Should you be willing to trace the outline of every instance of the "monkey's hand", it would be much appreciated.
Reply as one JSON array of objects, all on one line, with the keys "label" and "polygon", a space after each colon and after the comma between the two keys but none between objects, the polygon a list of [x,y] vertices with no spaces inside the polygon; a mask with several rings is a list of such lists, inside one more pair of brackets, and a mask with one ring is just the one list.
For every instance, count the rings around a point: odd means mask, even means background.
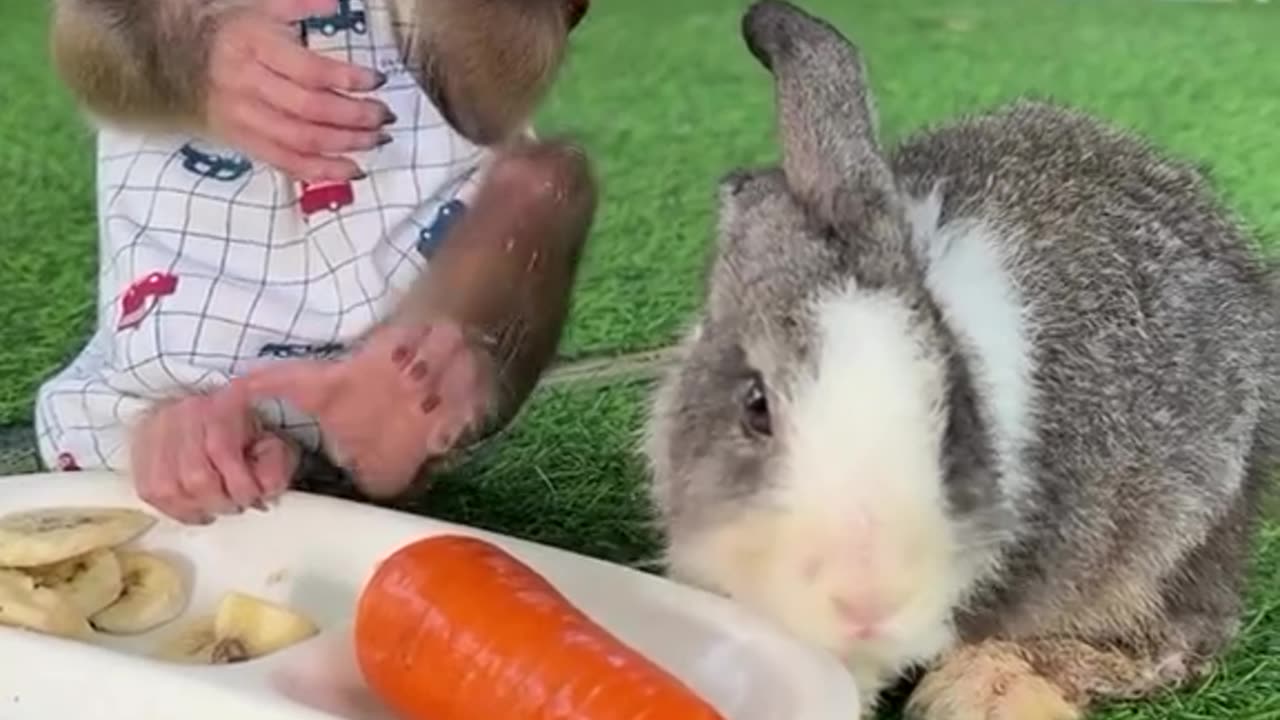
[{"label": "monkey's hand", "polygon": [[210,52],[206,112],[211,131],[248,154],[276,167],[299,180],[315,181],[355,179],[363,171],[341,153],[369,150],[391,139],[379,129],[395,120],[387,106],[370,98],[353,98],[339,93],[372,91],[386,81],[379,72],[328,58],[301,46],[292,23],[311,14],[326,14],[336,11],[336,0],[266,0],[261,9],[241,12],[228,19],[216,34]]},{"label": "monkey's hand", "polygon": [[191,524],[206,524],[219,514],[238,513],[249,507],[265,508],[264,502],[275,498],[286,489],[299,462],[299,449],[279,436],[261,427],[245,393],[232,385],[207,394],[195,394],[160,405],[141,420],[131,435],[131,471],[139,497],[161,512],[181,522]]},{"label": "monkey's hand", "polygon": [[411,327],[389,325],[372,332],[363,348],[344,361],[297,360],[275,363],[237,379],[252,396],[281,398],[316,419],[329,444],[335,462],[349,470],[361,491],[372,498],[389,498],[407,490],[427,461],[450,452],[465,433],[477,429],[491,410],[495,373],[489,355],[466,336],[455,323],[443,322]]},{"label": "monkey's hand", "polygon": [[340,180],[357,176],[360,170],[340,153],[370,149],[387,139],[380,130],[392,117],[381,102],[341,94],[373,90],[385,80],[374,70],[323,57],[300,44],[296,22],[307,17],[337,12],[337,0],[165,0],[161,2],[134,2],[130,0],[57,0],[54,6],[52,49],[56,71],[79,102],[98,120],[141,131],[176,132],[210,135],[301,180]]}]

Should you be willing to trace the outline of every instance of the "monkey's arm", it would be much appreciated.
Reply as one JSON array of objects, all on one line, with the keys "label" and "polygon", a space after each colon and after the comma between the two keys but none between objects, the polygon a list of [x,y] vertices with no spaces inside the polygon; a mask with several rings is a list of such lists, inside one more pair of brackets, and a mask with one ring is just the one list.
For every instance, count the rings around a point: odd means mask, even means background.
[{"label": "monkey's arm", "polygon": [[426,324],[443,317],[472,332],[492,362],[490,383],[493,390],[484,426],[472,429],[479,436],[491,434],[505,426],[523,405],[555,354],[567,317],[579,259],[593,221],[598,200],[596,183],[584,151],[564,142],[524,141],[500,153],[465,215],[457,222],[424,273],[405,296],[390,321],[402,325]]},{"label": "monkey's arm", "polygon": [[253,0],[54,0],[50,47],[56,72],[85,110],[100,119],[130,128],[196,131],[203,128],[205,83],[211,39],[222,21],[235,11],[252,4]]},{"label": "monkey's arm", "polygon": [[372,330],[358,350],[343,361],[297,360],[263,366],[240,379],[251,397],[283,399],[316,419],[326,439],[327,455],[349,471],[365,495],[390,498],[415,485],[426,488],[437,466],[458,458],[463,447],[503,429],[522,407],[555,353],[567,316],[579,258],[593,220],[597,200],[595,184],[584,153],[562,142],[523,142],[511,149],[500,150],[466,213],[456,221],[428,266],[384,323]]}]

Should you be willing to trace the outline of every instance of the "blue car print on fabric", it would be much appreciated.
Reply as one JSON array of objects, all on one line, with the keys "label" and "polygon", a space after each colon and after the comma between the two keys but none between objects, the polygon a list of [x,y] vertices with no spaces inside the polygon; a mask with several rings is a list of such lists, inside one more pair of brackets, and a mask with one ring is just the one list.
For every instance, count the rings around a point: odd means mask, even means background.
[{"label": "blue car print on fabric", "polygon": [[420,231],[417,246],[419,252],[425,257],[430,257],[435,251],[454,223],[465,213],[466,207],[462,201],[454,199],[442,205],[438,210],[432,222]]},{"label": "blue car print on fabric", "polygon": [[182,146],[179,151],[183,158],[183,168],[188,171],[204,177],[221,181],[233,181],[242,177],[252,169],[252,163],[247,157],[234,153],[225,155],[204,152],[187,143]]},{"label": "blue car print on fabric", "polygon": [[308,18],[303,23],[304,32],[313,30],[318,31],[324,35],[331,36],[342,30],[350,30],[358,34],[365,34],[367,27],[366,13],[362,10],[352,10],[350,6],[350,0],[339,0],[339,7],[337,12],[331,15]]},{"label": "blue car print on fabric", "polygon": [[343,344],[335,342],[314,344],[267,343],[262,346],[258,353],[258,357],[272,357],[282,359],[307,358],[315,358],[332,359],[341,355],[346,349]]}]

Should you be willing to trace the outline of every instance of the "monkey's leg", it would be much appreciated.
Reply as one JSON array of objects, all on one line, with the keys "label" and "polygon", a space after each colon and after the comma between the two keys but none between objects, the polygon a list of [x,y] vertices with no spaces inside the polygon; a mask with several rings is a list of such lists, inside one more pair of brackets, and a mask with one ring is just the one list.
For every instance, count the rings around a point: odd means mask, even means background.
[{"label": "monkey's leg", "polygon": [[284,397],[315,417],[330,444],[336,462],[348,468],[363,492],[375,497],[389,497],[405,491],[428,462],[450,453],[461,444],[500,429],[517,413],[554,354],[563,329],[579,258],[593,219],[597,191],[584,153],[561,142],[526,142],[501,152],[482,183],[468,212],[457,221],[422,277],[414,284],[388,322],[371,333],[365,346],[344,363],[281,363],[245,377],[255,393]]},{"label": "monkey's leg", "polygon": [[959,648],[923,677],[908,701],[905,716],[911,720],[1081,720],[1094,702],[1107,700],[1138,699],[1187,680],[1198,670],[1182,653],[1170,651],[1142,655],[1117,648],[1103,647],[1078,639],[1065,637],[1018,641],[988,641]]}]

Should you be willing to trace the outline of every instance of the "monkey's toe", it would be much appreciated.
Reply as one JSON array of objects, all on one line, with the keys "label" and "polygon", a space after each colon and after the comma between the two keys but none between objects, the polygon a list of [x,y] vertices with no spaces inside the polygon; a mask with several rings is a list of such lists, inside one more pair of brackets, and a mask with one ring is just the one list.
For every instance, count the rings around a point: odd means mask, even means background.
[{"label": "monkey's toe", "polygon": [[461,329],[454,323],[440,323],[425,327],[416,337],[407,339],[397,345],[392,352],[392,363],[399,372],[406,400],[413,403],[423,412],[432,413],[440,404],[441,387],[451,366],[466,359],[469,349],[466,339]]}]

